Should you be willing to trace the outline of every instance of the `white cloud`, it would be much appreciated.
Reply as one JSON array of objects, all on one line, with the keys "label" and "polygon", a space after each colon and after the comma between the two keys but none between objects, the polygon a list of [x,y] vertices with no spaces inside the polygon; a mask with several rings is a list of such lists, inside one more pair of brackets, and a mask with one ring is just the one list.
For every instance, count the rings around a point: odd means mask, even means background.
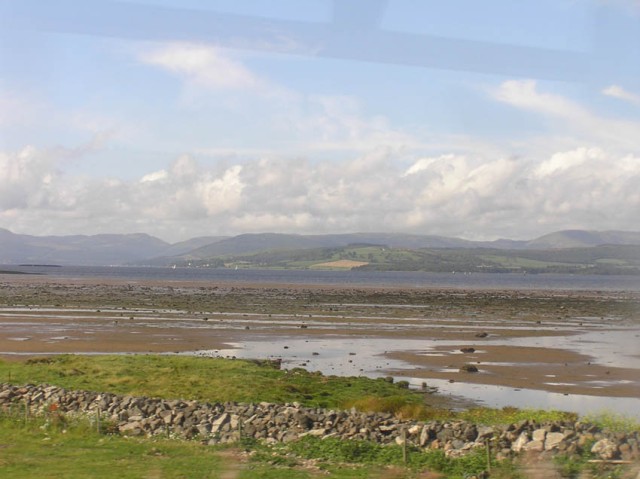
[{"label": "white cloud", "polygon": [[289,110],[282,112],[277,128],[285,132],[299,131],[296,141],[301,153],[298,157],[273,153],[266,155],[248,149],[235,156],[231,150],[209,156],[184,154],[162,168],[155,167],[131,180],[93,179],[75,175],[60,167],[67,158],[79,158],[104,147],[105,138],[98,132],[90,141],[75,148],[27,148],[0,154],[0,226],[19,232],[54,234],[145,231],[173,241],[201,235],[269,231],[309,233],[366,231],[407,231],[419,233],[495,237],[531,237],[562,228],[629,229],[640,223],[640,157],[637,148],[637,124],[601,118],[579,104],[557,95],[541,92],[534,81],[505,82],[493,93],[500,101],[543,116],[559,127],[571,128],[572,141],[550,152],[529,151],[519,159],[487,149],[447,150],[444,154],[417,156],[421,141],[397,129],[384,117],[366,114],[360,104],[351,97],[299,96]]},{"label": "white cloud", "polygon": [[640,122],[614,119],[598,116],[583,106],[560,95],[540,92],[536,82],[532,80],[510,80],[502,83],[492,94],[498,100],[523,110],[531,111],[540,114],[553,121],[553,135],[568,133],[575,136],[574,141],[593,145],[600,144],[610,148],[616,148],[625,151],[637,151],[640,134]]},{"label": "white cloud", "polygon": [[162,68],[184,79],[190,83],[207,89],[218,90],[241,90],[261,88],[263,81],[241,63],[233,60],[219,48],[209,45],[186,43],[170,43],[149,50],[141,54],[139,58],[142,62]]},{"label": "white cloud", "polygon": [[306,152],[313,151],[341,151],[360,152],[371,151],[381,147],[400,149],[416,148],[421,142],[413,135],[392,126],[389,120],[382,115],[367,115],[360,104],[354,97],[343,95],[315,95],[299,96],[289,100],[287,107],[283,109],[274,126],[280,131],[290,136],[294,134],[297,139],[298,148]]},{"label": "white cloud", "polygon": [[242,193],[244,185],[240,177],[242,166],[235,165],[224,172],[221,177],[216,177],[207,173],[201,182],[197,183],[196,188],[200,196],[209,216],[214,216],[226,211],[235,211],[239,209],[242,201]]},{"label": "white cloud", "polygon": [[23,232],[59,234],[144,231],[171,240],[200,235],[268,231],[310,233],[392,230],[434,234],[516,237],[532,237],[552,230],[570,227],[600,229],[629,229],[631,225],[640,224],[640,156],[622,155],[603,149],[579,147],[538,159],[487,158],[478,156],[446,155],[415,159],[411,165],[403,165],[391,151],[382,149],[342,161],[260,158],[206,166],[189,156],[180,157],[165,169],[150,173],[141,180],[96,180],[66,175],[55,170],[54,153],[30,148],[0,158],[0,226]]},{"label": "white cloud", "polygon": [[582,107],[570,101],[559,95],[538,92],[536,80],[510,80],[502,83],[494,93],[495,98],[501,101],[522,109],[534,111],[564,118],[576,118],[586,114],[586,110]]},{"label": "white cloud", "polygon": [[603,157],[604,152],[596,148],[579,148],[573,151],[557,153],[553,155],[547,160],[543,161],[534,171],[534,176],[541,179],[563,173],[572,170],[576,169],[589,160],[593,161]]},{"label": "white cloud", "polygon": [[168,178],[168,172],[165,170],[158,170],[160,171],[153,172],[143,176],[140,180],[141,183],[160,181],[164,180]]},{"label": "white cloud", "polygon": [[640,95],[632,93],[628,91],[617,85],[610,85],[610,86],[602,90],[602,93],[607,96],[609,96],[623,100],[631,103],[636,105],[640,105]]}]

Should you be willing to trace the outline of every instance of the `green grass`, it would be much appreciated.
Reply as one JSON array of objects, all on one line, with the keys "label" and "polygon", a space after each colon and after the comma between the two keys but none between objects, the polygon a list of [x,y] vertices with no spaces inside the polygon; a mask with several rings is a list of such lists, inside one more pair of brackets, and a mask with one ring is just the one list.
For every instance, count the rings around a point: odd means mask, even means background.
[{"label": "green grass", "polygon": [[525,420],[533,420],[539,423],[558,421],[575,421],[579,418],[575,413],[552,410],[519,409],[512,407],[505,407],[501,409],[484,408],[473,408],[457,413],[456,418],[477,424],[490,425],[513,424]]},{"label": "green grass", "polygon": [[[54,424],[47,418],[31,418],[26,422],[20,416],[0,415],[0,477],[23,478],[126,478],[220,478],[231,470],[241,479],[310,479],[316,477],[329,477],[339,479],[386,477],[384,471],[389,467],[394,467],[394,477],[408,479],[425,470],[438,471],[448,478],[455,479],[466,477],[471,473],[480,472],[486,468],[486,458],[482,450],[458,459],[446,458],[442,451],[423,452],[413,448],[409,450],[407,464],[403,462],[402,449],[398,446],[384,446],[368,441],[345,441],[307,437],[297,442],[269,446],[254,440],[246,440],[231,447],[205,446],[195,441],[172,440],[160,438],[137,438],[98,434],[86,420],[76,419],[69,421],[64,418]],[[249,459],[238,460],[241,448],[250,453]],[[506,464],[493,464],[497,470],[507,470],[512,466]],[[314,468],[309,468],[309,460],[313,460]]]},{"label": "green grass", "polygon": [[218,478],[223,467],[215,449],[193,442],[128,438],[100,435],[90,430],[87,423],[80,421],[62,426],[50,426],[43,418],[31,419],[26,425],[22,420],[0,415],[0,477],[16,479],[29,478],[124,478],[160,477],[183,478]]},{"label": "green grass", "polygon": [[[448,478],[465,478],[488,469],[486,451],[481,448],[459,458],[446,457],[443,450],[432,450],[424,451],[414,447],[408,447],[405,463],[402,447],[395,445],[382,445],[369,441],[346,441],[333,438],[322,439],[308,436],[296,442],[265,447],[259,447],[254,455],[254,460],[277,462],[291,466],[302,460],[313,460],[319,469],[329,472],[344,471],[347,464],[351,466],[354,477],[371,477],[367,475],[360,475],[365,472],[378,471],[381,477],[385,477],[382,471],[391,467],[398,471],[404,471],[403,477],[411,477],[419,472],[432,471],[441,473]],[[493,477],[516,477],[511,463],[492,460]]]},{"label": "green grass", "polygon": [[[0,361],[0,382],[54,384],[71,389],[83,389],[124,394],[209,401],[278,402],[298,401],[306,405],[335,408],[356,406],[363,411],[384,410],[400,416],[427,419],[462,419],[481,424],[505,424],[527,419],[541,422],[565,419],[576,419],[574,415],[551,411],[478,408],[456,413],[427,407],[422,394],[382,380],[328,377],[298,369],[287,372],[266,364],[251,361],[156,355],[85,356],[64,355],[25,361]],[[96,434],[85,420],[78,419],[70,423],[43,418],[9,417],[0,416],[0,477],[24,478],[31,477],[53,478],[112,477],[116,466],[119,477],[221,477],[221,471],[232,468],[234,459],[220,454],[221,447],[205,447],[198,443],[156,438],[130,438]],[[371,442],[306,437],[300,441],[270,446],[248,439],[239,445],[252,452],[251,460],[236,471],[239,478],[310,479],[316,477],[354,478],[385,477],[390,467],[394,478],[414,478],[423,470],[440,471],[446,478],[462,478],[486,468],[486,457],[483,449],[457,459],[447,458],[442,451],[421,451],[410,447],[407,464],[403,463],[402,450],[397,446],[384,446]],[[637,423],[615,416],[600,416],[591,420],[610,429],[627,431],[638,427]],[[585,469],[586,459],[559,457],[557,467],[569,474]],[[492,478],[518,477],[512,463],[493,463]],[[315,469],[307,467],[310,460],[316,465]]]},{"label": "green grass", "polygon": [[47,383],[71,389],[81,389],[130,395],[190,399],[213,402],[258,402],[263,401],[279,403],[296,402],[312,407],[342,408],[359,398],[370,396],[382,398],[394,398],[395,404],[424,405],[424,396],[420,393],[402,388],[382,380],[374,380],[363,377],[348,377],[326,376],[299,368],[288,371],[276,369],[267,363],[257,363],[252,361],[160,355],[112,355],[98,356],[63,355],[47,358],[17,362],[0,360],[0,382],[10,382],[15,384],[36,383]]},{"label": "green grass", "polygon": [[636,419],[619,414],[610,412],[603,412],[603,413],[587,415],[582,419],[586,422],[600,426],[602,429],[614,432],[628,433],[636,431],[640,431],[640,422]]},{"label": "green grass", "polygon": [[[168,399],[191,399],[209,402],[259,402],[264,401],[276,403],[297,402],[307,406],[340,409],[354,408],[366,412],[388,412],[405,419],[434,420],[465,420],[479,424],[508,424],[528,419],[540,422],[562,420],[576,420],[576,414],[556,411],[519,409],[509,407],[501,409],[476,408],[458,412],[428,406],[428,394],[404,388],[401,382],[394,384],[381,379],[376,380],[364,377],[347,377],[327,376],[297,368],[288,371],[276,369],[270,362],[167,355],[106,355],[102,356],[60,355],[51,357],[19,361],[0,360],[0,381],[16,384],[51,384],[71,389],[79,389],[128,395],[157,397]],[[623,418],[617,418],[618,428],[631,423]],[[607,418],[601,416],[600,424]],[[615,423],[610,416],[609,424]]]}]

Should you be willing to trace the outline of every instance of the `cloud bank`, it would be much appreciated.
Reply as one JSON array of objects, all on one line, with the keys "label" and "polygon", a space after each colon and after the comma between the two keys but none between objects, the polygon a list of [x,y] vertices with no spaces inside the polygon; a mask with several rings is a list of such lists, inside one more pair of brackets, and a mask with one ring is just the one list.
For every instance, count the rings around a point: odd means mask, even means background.
[{"label": "cloud bank", "polygon": [[220,164],[208,168],[188,155],[178,158],[165,169],[149,173],[136,181],[123,181],[104,179],[71,178],[57,170],[54,152],[29,147],[0,157],[0,224],[21,232],[38,231],[58,234],[143,231],[174,241],[197,235],[271,231],[310,233],[367,231],[401,231],[474,237],[481,231],[484,237],[529,237],[560,228],[628,229],[640,223],[640,156],[618,157],[602,149],[582,147],[557,153],[540,161],[504,158],[490,159],[456,155],[418,158],[411,164],[402,166],[387,150],[376,151],[344,161],[315,161],[293,158],[258,158],[238,164]]}]

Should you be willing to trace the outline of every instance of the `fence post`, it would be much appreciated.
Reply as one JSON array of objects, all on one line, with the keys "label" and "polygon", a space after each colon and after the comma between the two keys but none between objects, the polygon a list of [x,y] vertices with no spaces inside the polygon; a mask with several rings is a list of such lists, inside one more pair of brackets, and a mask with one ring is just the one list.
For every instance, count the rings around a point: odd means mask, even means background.
[{"label": "fence post", "polygon": [[487,472],[491,473],[491,462],[490,443],[489,439],[488,437],[485,441],[486,449],[486,450]]},{"label": "fence post", "polygon": [[407,434],[406,427],[402,427],[401,431],[402,443],[403,462],[406,466],[408,460],[407,453]]}]

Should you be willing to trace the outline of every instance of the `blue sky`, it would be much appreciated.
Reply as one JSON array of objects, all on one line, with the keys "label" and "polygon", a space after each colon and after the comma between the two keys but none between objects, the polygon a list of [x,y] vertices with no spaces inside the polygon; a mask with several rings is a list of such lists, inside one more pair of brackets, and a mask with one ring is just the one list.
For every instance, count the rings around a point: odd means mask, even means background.
[{"label": "blue sky", "polygon": [[640,3],[636,1],[457,1],[389,0],[222,1],[0,0],[0,226],[24,234],[150,233],[172,242],[196,236],[268,231],[307,233],[394,231],[488,239],[500,237],[527,238],[566,228],[639,230],[640,220]]}]

